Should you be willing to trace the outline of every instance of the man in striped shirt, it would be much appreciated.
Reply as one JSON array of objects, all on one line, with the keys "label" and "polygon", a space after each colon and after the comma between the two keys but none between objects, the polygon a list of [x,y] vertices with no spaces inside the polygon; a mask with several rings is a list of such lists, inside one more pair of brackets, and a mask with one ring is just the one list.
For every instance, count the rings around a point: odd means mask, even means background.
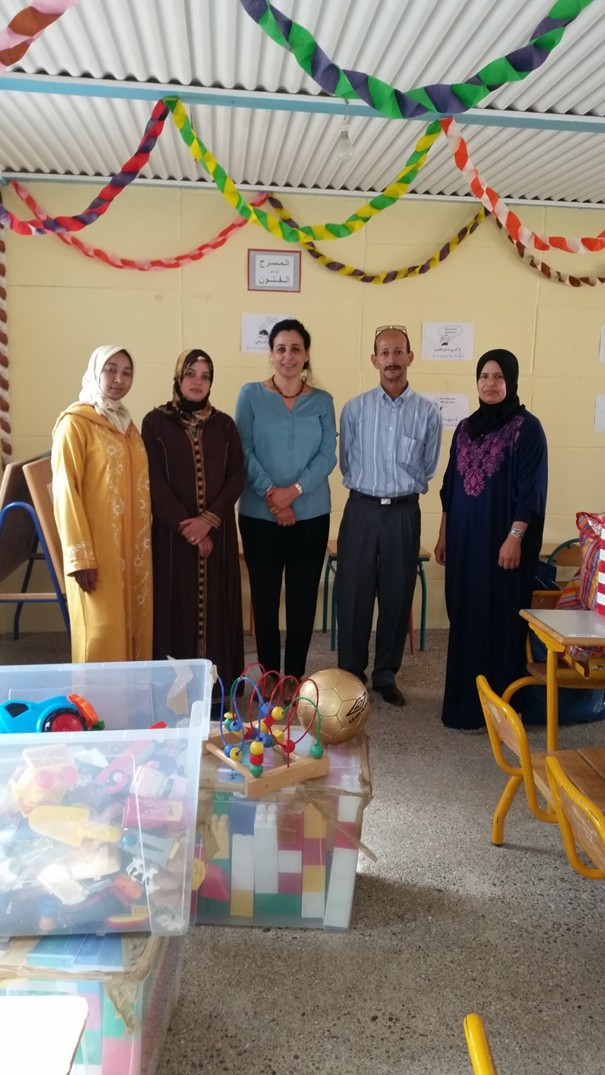
[{"label": "man in striped shirt", "polygon": [[406,701],[395,680],[400,668],[415,585],[420,538],[419,493],[425,493],[437,467],[441,443],[441,419],[438,407],[412,390],[406,376],[414,357],[405,326],[390,325],[377,328],[371,361],[379,373],[381,385],[349,401],[342,411],[340,429],[340,466],[349,495],[338,536],[338,664],[365,682],[375,599],[378,605],[373,687],[389,705],[401,707]]}]

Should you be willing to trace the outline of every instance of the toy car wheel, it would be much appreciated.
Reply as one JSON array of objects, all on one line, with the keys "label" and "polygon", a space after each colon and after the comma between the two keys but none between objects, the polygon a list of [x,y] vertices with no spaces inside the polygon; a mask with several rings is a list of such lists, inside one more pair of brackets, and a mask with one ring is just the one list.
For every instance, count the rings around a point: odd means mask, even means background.
[{"label": "toy car wheel", "polygon": [[57,709],[50,713],[45,719],[42,730],[44,732],[70,732],[74,731],[78,732],[86,729],[86,722],[79,712],[75,709],[69,708]]}]

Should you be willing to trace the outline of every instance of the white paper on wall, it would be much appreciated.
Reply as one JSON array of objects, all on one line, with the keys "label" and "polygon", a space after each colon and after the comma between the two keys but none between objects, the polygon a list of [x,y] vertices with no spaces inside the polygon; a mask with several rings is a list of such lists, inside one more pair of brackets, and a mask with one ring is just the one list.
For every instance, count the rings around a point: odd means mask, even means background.
[{"label": "white paper on wall", "polygon": [[461,419],[467,417],[469,412],[469,397],[465,394],[454,394],[448,395],[436,393],[422,393],[423,396],[436,404],[441,412],[442,426],[444,430],[454,430]]},{"label": "white paper on wall", "polygon": [[243,313],[242,318],[241,341],[241,351],[247,353],[269,352],[269,334],[273,326],[279,321],[292,317],[292,315],[287,313],[273,314],[249,314]]},{"label": "white paper on wall", "polygon": [[605,395],[598,395],[596,398],[594,428],[596,432],[605,432]]},{"label": "white paper on wall", "polygon": [[599,363],[605,363],[605,326],[602,326],[600,336]]},{"label": "white paper on wall", "polygon": [[474,324],[467,322],[458,323],[450,322],[423,322],[422,331],[422,359],[448,361],[469,360],[473,357],[474,335]]}]

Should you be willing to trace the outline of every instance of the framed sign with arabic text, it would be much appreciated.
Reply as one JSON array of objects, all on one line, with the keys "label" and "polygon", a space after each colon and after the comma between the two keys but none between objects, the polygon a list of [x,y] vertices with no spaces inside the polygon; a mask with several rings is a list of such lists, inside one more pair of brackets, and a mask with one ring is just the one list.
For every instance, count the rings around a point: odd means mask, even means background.
[{"label": "framed sign with arabic text", "polygon": [[248,291],[277,291],[300,292],[301,266],[301,251],[264,250],[250,249],[248,253]]}]

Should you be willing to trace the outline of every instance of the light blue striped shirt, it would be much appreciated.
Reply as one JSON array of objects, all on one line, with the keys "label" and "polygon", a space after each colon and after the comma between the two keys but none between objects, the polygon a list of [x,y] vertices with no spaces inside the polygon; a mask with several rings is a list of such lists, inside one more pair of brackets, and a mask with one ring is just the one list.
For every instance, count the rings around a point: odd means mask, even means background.
[{"label": "light blue striped shirt", "polygon": [[416,393],[409,387],[393,401],[380,386],[350,400],[343,409],[340,424],[340,465],[343,475],[343,483],[347,488],[373,496],[392,497],[427,492],[429,479],[435,474],[440,452],[442,431],[440,411],[435,404]]}]

